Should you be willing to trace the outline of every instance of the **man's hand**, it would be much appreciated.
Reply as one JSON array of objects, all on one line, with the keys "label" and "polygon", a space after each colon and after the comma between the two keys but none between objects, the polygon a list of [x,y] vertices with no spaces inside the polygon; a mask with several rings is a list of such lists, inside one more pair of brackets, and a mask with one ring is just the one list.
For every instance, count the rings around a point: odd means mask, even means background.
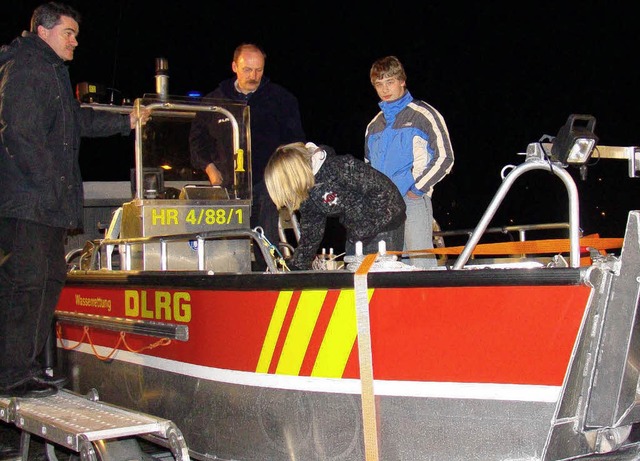
[{"label": "man's hand", "polygon": [[213,163],[209,163],[205,169],[205,172],[207,175],[211,184],[214,185],[222,185],[223,177],[221,173]]},{"label": "man's hand", "polygon": [[134,109],[129,115],[130,121],[130,125],[131,129],[135,129],[138,119],[141,119],[142,125],[146,124],[150,117],[151,112],[149,108],[141,107],[139,113],[139,117],[137,112],[138,111]]}]

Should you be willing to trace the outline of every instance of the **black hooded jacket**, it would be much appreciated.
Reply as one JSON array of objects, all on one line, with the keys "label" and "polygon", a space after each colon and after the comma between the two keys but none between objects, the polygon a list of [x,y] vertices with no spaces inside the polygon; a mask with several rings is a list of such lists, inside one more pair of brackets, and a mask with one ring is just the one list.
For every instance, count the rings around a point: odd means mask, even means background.
[{"label": "black hooded jacket", "polygon": [[347,237],[351,242],[362,241],[365,245],[380,233],[395,229],[404,223],[406,207],[404,200],[394,183],[385,175],[364,162],[350,155],[336,155],[332,148],[323,145],[319,148],[326,153],[326,158],[315,175],[315,185],[309,192],[309,197],[300,205],[300,240],[290,262],[291,269],[311,269],[313,260],[323,239],[328,217],[338,217],[339,221],[346,229]]},{"label": "black hooded jacket", "polygon": [[89,108],[81,108],[73,93],[67,66],[49,45],[33,33],[25,32],[9,45],[0,48],[0,216],[28,220],[58,228],[74,229],[82,227],[83,205],[82,179],[78,159],[81,136],[91,137],[106,136],[117,134],[128,135],[131,131],[129,117],[125,115],[95,111]]}]

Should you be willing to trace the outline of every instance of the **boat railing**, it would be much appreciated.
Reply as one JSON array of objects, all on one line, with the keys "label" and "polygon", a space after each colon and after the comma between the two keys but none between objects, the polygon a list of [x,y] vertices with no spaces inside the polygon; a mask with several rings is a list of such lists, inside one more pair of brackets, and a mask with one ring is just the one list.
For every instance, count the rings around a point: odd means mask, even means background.
[{"label": "boat railing", "polygon": [[[549,143],[536,142],[529,145],[525,154],[526,158],[525,162],[519,166],[507,165],[502,170],[502,183],[477,226],[471,233],[466,245],[454,264],[452,269],[460,269],[464,267],[482,236],[490,230],[488,226],[496,211],[514,182],[525,173],[532,170],[546,170],[559,177],[566,186],[569,200],[569,221],[568,225],[570,242],[570,267],[580,267],[580,248],[579,241],[582,233],[579,223],[579,204],[577,188],[573,179],[562,163],[550,160],[548,154],[553,146]],[[638,178],[640,171],[640,149],[636,146],[622,147],[598,145],[594,150],[593,156],[599,159],[610,159],[627,160],[629,165],[628,172],[630,178]]]},{"label": "boat railing", "polygon": [[[222,239],[235,239],[242,238],[251,239],[260,250],[266,262],[268,271],[273,273],[277,272],[277,267],[274,259],[271,255],[268,246],[264,244],[262,236],[258,231],[249,229],[237,229],[233,230],[219,230],[202,232],[128,238],[102,239],[90,241],[91,256],[88,267],[84,267],[81,260],[80,270],[95,270],[100,269],[113,270],[113,253],[117,246],[120,259],[120,270],[132,270],[132,255],[134,246],[145,245],[157,245],[159,249],[159,266],[156,270],[165,271],[170,270],[169,264],[170,256],[170,246],[179,243],[195,242],[197,254],[197,262],[193,270],[206,270],[206,248],[207,242],[218,241]],[[153,270],[153,268],[145,267],[144,270]],[[82,253],[87,254],[86,247]]]},{"label": "boat railing", "polygon": [[[561,235],[568,235],[568,231],[570,227],[569,223],[563,222],[549,223],[515,225],[487,228],[484,233],[483,238],[493,236],[492,242],[499,237],[501,242],[507,239],[506,242],[526,242],[532,233],[548,235],[551,233]],[[460,229],[443,231],[434,225],[433,238],[435,248],[443,248],[452,247],[451,242],[459,242],[463,240],[466,242],[473,233],[473,229]],[[510,253],[509,258],[527,258],[531,256],[529,253]],[[582,229],[579,237],[583,236]],[[471,259],[476,259],[473,255]],[[446,261],[446,254],[444,258]]]},{"label": "boat railing", "polygon": [[[484,232],[485,235],[495,234],[508,235],[510,236],[514,234],[518,234],[518,241],[527,241],[527,232],[558,230],[568,230],[570,227],[569,223],[563,222],[559,222],[557,223],[527,224],[528,225],[516,225],[487,228]],[[433,237],[443,239],[450,237],[470,237],[473,233],[474,229],[456,229],[458,230],[438,231],[433,231]]]},{"label": "boat railing", "polygon": [[580,266],[580,260],[579,241],[580,237],[579,214],[579,204],[577,188],[573,179],[561,163],[549,160],[545,146],[541,143],[533,143],[528,146],[525,162],[517,166],[509,165],[503,168],[502,173],[503,181],[481,219],[469,238],[464,248],[452,267],[454,270],[463,268],[468,261],[474,249],[486,231],[497,210],[513,184],[518,178],[527,172],[534,170],[544,170],[548,171],[561,179],[567,190],[569,205],[570,266],[576,268]]}]

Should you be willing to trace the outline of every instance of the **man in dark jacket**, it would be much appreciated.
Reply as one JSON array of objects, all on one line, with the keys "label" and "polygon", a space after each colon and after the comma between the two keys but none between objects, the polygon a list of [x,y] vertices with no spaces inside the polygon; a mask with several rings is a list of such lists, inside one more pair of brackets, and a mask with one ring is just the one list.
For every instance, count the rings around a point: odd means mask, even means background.
[{"label": "man in dark jacket", "polygon": [[[252,168],[253,200],[251,226],[261,226],[270,242],[277,243],[277,212],[267,193],[263,180],[264,170],[269,158],[278,146],[292,142],[305,140],[297,98],[283,87],[270,81],[264,74],[266,54],[255,44],[242,44],[235,49],[231,68],[237,77],[222,81],[214,91],[206,95],[205,98],[227,99],[247,103],[250,108],[250,121]],[[229,121],[214,113],[200,113],[193,123],[190,137],[191,159],[193,166],[206,172],[211,184],[229,187],[233,184],[233,153],[223,140],[231,137],[222,130],[228,129]]]},{"label": "man in dark jacket", "polygon": [[129,116],[83,109],[74,97],[66,62],[72,60],[77,41],[80,18],[78,13],[67,5],[51,2],[35,8],[31,21],[31,29],[0,50],[0,249],[7,256],[0,268],[0,397],[41,397],[55,393],[57,388],[46,381],[37,360],[51,330],[53,315],[66,275],[64,244],[67,231],[82,227],[83,193],[78,155],[81,136],[128,135],[138,119],[134,112]]}]

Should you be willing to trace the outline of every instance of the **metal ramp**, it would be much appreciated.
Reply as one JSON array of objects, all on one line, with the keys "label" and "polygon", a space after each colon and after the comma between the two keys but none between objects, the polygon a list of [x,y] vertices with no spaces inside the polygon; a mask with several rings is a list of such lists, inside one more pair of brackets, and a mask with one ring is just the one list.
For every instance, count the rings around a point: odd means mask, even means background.
[{"label": "metal ramp", "polygon": [[[99,441],[109,441],[147,435],[166,444],[171,450],[176,461],[190,461],[188,450],[182,434],[175,424],[171,421],[97,401],[97,393],[93,389],[87,397],[76,394],[62,388],[57,394],[42,398],[0,398],[0,420],[14,424],[22,430],[21,445],[22,460],[27,461],[30,435],[36,435],[51,443],[79,453],[83,461],[91,461],[99,459],[98,455],[108,444],[93,444]],[[51,455],[53,451],[47,443],[47,453]],[[123,459],[131,458],[127,454]]]}]

